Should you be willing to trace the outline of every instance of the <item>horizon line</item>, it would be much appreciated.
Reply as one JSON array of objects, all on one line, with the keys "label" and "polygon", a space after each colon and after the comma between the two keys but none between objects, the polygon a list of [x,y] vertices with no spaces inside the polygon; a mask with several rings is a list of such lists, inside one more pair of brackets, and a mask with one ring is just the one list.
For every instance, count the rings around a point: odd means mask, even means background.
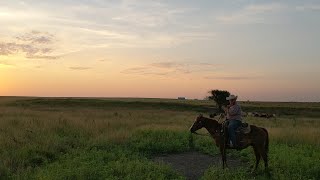
[{"label": "horizon line", "polygon": [[[72,98],[97,99],[101,98],[102,99],[160,99],[175,100],[179,100],[178,97],[174,98],[172,98],[166,97],[168,98],[160,97],[129,97],[121,97],[95,96],[13,96],[4,96],[0,95],[0,98],[42,98]],[[320,101],[283,101],[265,100],[237,100],[240,102],[258,102],[277,103],[320,103]],[[179,99],[182,101],[188,100],[207,101],[213,101],[211,100],[207,100],[204,98],[201,99],[197,98],[190,98],[184,97],[187,98],[183,100]]]}]

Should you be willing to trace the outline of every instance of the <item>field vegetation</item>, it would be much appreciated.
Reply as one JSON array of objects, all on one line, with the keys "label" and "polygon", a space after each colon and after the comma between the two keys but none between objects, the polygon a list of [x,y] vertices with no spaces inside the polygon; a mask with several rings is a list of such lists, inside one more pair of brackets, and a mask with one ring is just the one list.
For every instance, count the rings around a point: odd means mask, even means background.
[{"label": "field vegetation", "polygon": [[[209,137],[201,137],[190,135],[188,130],[197,115],[201,112],[205,115],[216,107],[212,101],[192,100],[149,99],[93,98],[34,98],[12,97],[0,97],[0,179],[186,179],[167,164],[152,162],[152,157],[162,154],[196,151],[213,155],[219,155],[218,150]],[[251,147],[241,151],[230,151],[229,156],[237,157],[248,164],[248,166],[222,170],[221,164],[213,164],[204,174],[202,179],[320,179],[320,103],[289,103],[267,102],[240,102],[244,111],[274,113],[278,116],[269,119],[250,117],[245,118],[248,123],[264,127],[269,131],[270,139],[270,173],[264,173],[262,165],[256,175],[249,174],[248,170],[255,160]]]}]

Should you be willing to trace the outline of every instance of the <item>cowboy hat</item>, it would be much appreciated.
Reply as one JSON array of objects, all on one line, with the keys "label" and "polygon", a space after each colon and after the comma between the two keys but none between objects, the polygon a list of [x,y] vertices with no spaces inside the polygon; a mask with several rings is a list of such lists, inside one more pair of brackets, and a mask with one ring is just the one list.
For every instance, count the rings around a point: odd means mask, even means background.
[{"label": "cowboy hat", "polygon": [[237,99],[238,96],[232,95],[228,96],[230,97],[226,97],[226,101],[227,100]]}]

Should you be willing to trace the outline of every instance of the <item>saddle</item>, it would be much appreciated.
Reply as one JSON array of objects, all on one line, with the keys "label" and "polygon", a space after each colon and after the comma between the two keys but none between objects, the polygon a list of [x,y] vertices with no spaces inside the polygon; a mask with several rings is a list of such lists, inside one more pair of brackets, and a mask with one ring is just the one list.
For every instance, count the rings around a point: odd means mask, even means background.
[{"label": "saddle", "polygon": [[236,129],[236,133],[239,134],[237,133],[247,134],[251,132],[251,129],[249,124],[247,123],[242,123],[241,126]]},{"label": "saddle", "polygon": [[[236,129],[235,134],[236,132],[236,140],[238,145],[241,144],[242,144],[243,139],[244,135],[245,135],[251,132],[251,129],[249,124],[247,123],[243,123]],[[224,121],[222,125],[221,134],[224,138],[225,136],[225,143],[228,144],[228,138],[229,140],[228,133],[228,129],[229,121]]]},{"label": "saddle", "polygon": [[[251,131],[250,125],[247,123],[242,123],[241,126],[238,127],[235,132],[236,132],[237,139],[241,138],[242,135],[249,134]],[[222,125],[223,128],[221,130],[221,135],[227,138],[225,139],[228,139],[228,127],[229,123],[228,121],[224,121]]]},{"label": "saddle", "polygon": [[[238,133],[247,134],[251,132],[251,129],[249,124],[247,123],[242,123],[236,130],[235,132],[238,134]],[[227,131],[229,123],[228,121],[224,121],[223,124],[223,128],[221,129],[221,133],[224,135],[228,134],[227,133]]]}]

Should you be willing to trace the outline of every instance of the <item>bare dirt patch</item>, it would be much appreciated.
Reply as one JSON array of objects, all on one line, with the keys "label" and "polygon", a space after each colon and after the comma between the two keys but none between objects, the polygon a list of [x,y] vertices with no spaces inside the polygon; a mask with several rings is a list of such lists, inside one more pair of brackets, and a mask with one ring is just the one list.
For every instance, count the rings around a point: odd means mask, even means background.
[{"label": "bare dirt patch", "polygon": [[[205,170],[209,168],[209,166],[221,166],[222,168],[221,162],[221,158],[219,155],[215,156],[212,156],[204,154],[197,152],[184,152],[186,153],[165,155],[156,157],[153,159],[155,162],[159,162],[168,164],[173,167],[172,168],[176,170],[183,175],[189,180],[193,180],[198,179],[202,176],[205,171]],[[236,159],[228,157],[227,161],[228,167],[232,169],[233,168],[237,167],[242,166],[245,164],[238,159]]]}]

